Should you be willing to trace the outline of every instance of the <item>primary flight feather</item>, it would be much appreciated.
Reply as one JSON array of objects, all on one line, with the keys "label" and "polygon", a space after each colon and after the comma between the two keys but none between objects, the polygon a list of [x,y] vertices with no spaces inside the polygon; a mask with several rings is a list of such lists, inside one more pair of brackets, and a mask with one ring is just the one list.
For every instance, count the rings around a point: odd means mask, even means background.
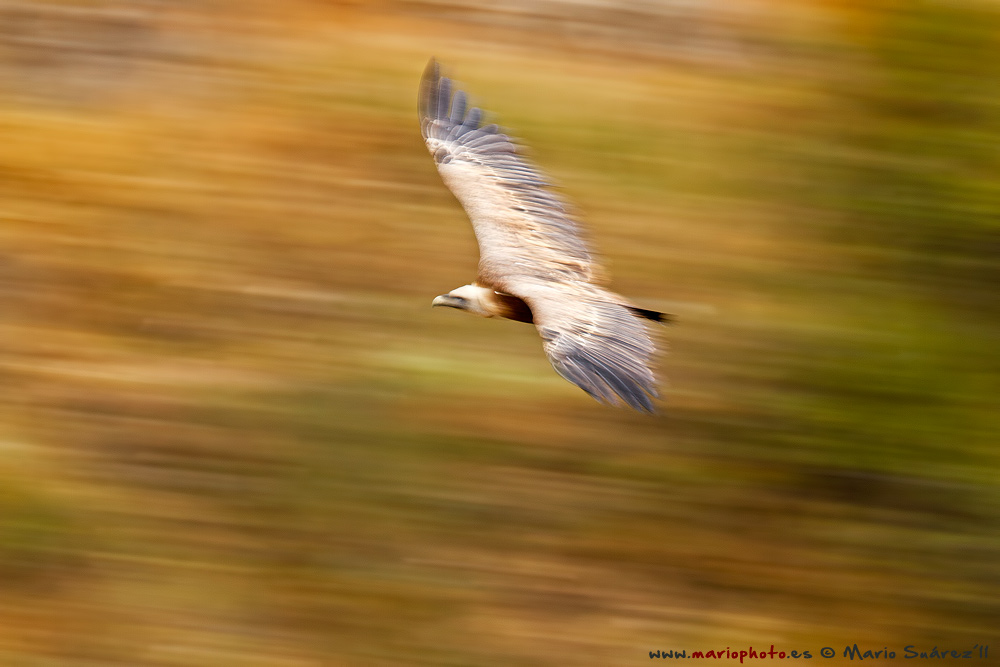
[{"label": "primary flight feather", "polygon": [[655,376],[651,367],[655,349],[644,320],[664,321],[664,314],[638,308],[598,284],[599,269],[580,234],[578,225],[542,174],[519,154],[513,141],[494,124],[485,124],[481,109],[468,107],[467,95],[441,74],[438,64],[431,59],[422,78],[418,103],[422,134],[442,178],[470,217],[481,253],[476,281],[433,299],[433,305],[463,309],[485,317],[501,317],[536,324],[546,354],[557,373],[600,401],[615,404],[620,400],[637,410],[653,412],[653,398],[657,396]]}]

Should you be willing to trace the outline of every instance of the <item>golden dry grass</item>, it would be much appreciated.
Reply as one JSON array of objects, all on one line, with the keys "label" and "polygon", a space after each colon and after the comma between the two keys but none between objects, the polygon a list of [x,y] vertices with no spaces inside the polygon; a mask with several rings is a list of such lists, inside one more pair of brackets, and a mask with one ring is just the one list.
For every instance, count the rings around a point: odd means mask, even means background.
[{"label": "golden dry grass", "polygon": [[[1,396],[0,445],[0,660],[13,664],[293,665],[334,664],[630,664],[653,650],[772,644],[818,652],[820,646],[987,643],[997,617],[997,504],[995,311],[984,278],[996,275],[981,222],[996,210],[979,175],[990,159],[968,152],[948,117],[920,114],[863,140],[855,133],[890,110],[841,87],[845,62],[867,80],[886,74],[861,57],[910,24],[886,10],[808,4],[778,20],[766,10],[687,18],[707,36],[684,49],[657,46],[658,24],[634,17],[602,27],[599,13],[578,22],[402,2],[381,8],[305,2],[249,7],[220,3],[116,14],[100,3],[53,2],[9,8],[2,45],[0,187]],[[469,280],[475,268],[475,238],[421,145],[414,109],[417,78],[434,54],[516,133],[582,212],[620,292],[680,319],[669,329],[664,412],[652,418],[600,407],[551,372],[532,328],[430,310],[430,298]],[[923,210],[960,204],[954,223],[929,223],[920,239],[891,242],[862,226],[909,217],[905,206],[864,209],[855,202],[883,203],[857,174],[867,168],[890,190],[927,164],[967,170],[962,196],[928,176]],[[945,138],[938,154],[894,131],[917,122]],[[968,131],[995,138],[995,118],[983,114]],[[911,71],[889,58],[886,72]]]}]

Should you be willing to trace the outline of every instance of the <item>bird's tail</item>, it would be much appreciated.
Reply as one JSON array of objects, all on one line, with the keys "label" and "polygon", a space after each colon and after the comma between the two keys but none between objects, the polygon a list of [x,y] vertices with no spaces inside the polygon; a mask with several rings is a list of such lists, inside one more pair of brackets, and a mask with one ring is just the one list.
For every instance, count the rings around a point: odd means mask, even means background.
[{"label": "bird's tail", "polygon": [[668,324],[673,322],[673,318],[671,315],[651,310],[644,309],[632,306],[626,306],[626,308],[634,314],[640,317],[656,322]]}]

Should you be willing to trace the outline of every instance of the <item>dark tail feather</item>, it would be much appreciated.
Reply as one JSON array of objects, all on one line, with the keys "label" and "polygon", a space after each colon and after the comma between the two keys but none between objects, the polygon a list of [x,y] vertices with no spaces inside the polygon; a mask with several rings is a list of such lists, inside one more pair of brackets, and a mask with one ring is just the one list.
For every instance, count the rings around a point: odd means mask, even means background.
[{"label": "dark tail feather", "polygon": [[656,311],[639,308],[631,306],[625,306],[630,311],[637,316],[657,322],[668,324],[673,322],[673,317],[670,315]]}]

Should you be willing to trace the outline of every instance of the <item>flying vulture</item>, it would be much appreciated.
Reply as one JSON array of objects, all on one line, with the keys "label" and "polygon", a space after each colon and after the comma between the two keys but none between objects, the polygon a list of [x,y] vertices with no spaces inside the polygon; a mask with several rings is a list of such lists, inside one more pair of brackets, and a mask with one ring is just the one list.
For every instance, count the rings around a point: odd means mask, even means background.
[{"label": "flying vulture", "polygon": [[485,124],[481,109],[468,106],[467,95],[441,74],[438,64],[432,58],[422,78],[418,103],[422,134],[442,178],[471,218],[481,254],[475,281],[433,299],[433,305],[462,309],[486,317],[501,317],[534,324],[542,338],[545,353],[557,373],[599,401],[617,405],[620,400],[636,410],[652,412],[657,390],[652,364],[655,347],[646,328],[646,321],[665,322],[665,314],[636,307],[600,285],[600,270],[582,238],[577,223],[541,173],[519,153],[513,141],[494,124]]}]

